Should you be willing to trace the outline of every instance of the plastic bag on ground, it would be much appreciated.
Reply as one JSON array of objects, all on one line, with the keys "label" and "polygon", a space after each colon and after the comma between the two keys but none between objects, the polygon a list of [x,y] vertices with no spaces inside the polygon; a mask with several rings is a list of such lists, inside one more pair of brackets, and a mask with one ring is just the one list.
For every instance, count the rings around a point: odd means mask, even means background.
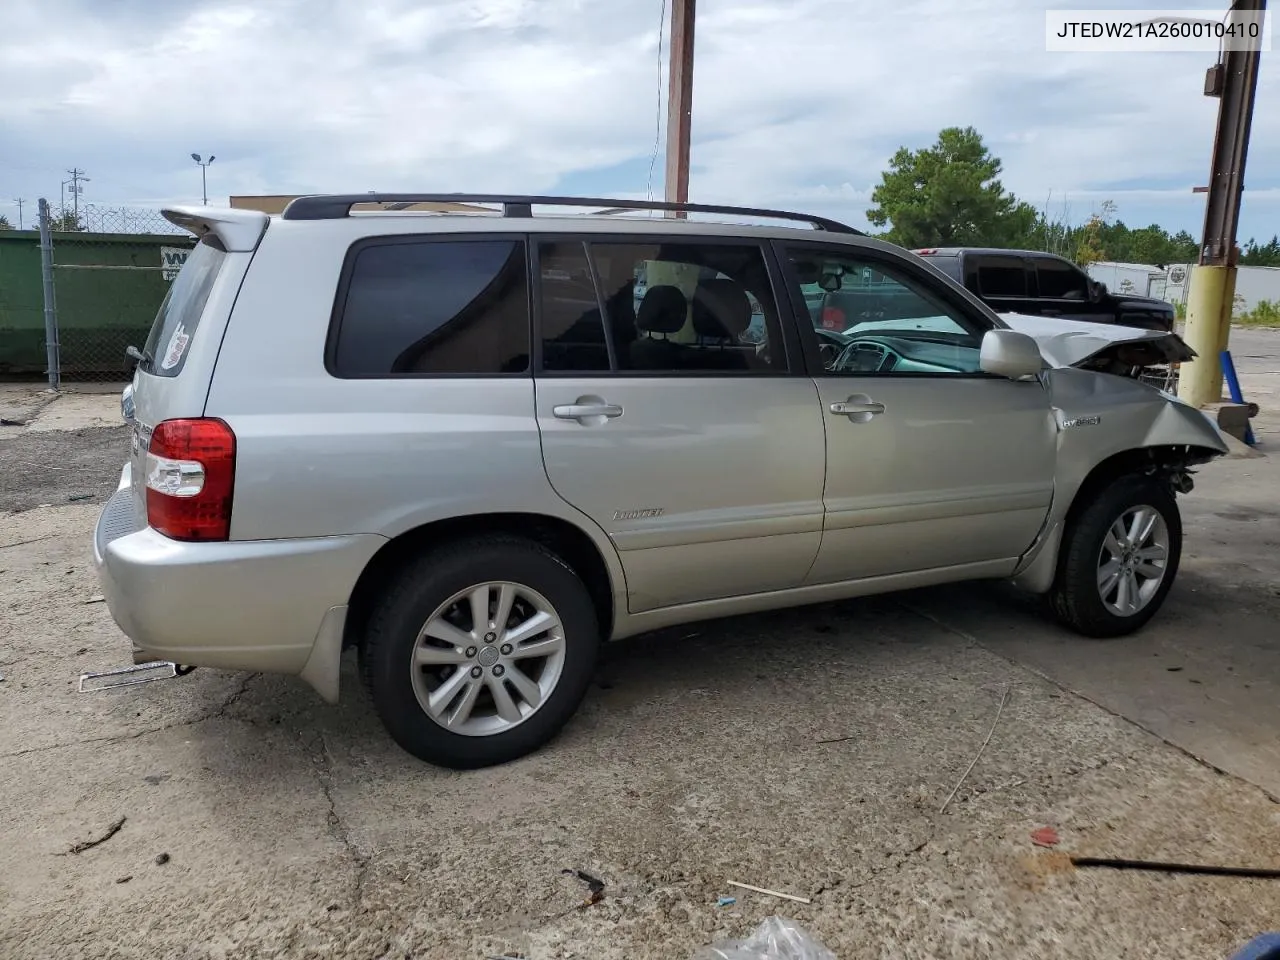
[{"label": "plastic bag on ground", "polygon": [[782,917],[772,916],[761,923],[746,940],[721,942],[703,949],[693,960],[837,960],[834,954],[794,922]]}]

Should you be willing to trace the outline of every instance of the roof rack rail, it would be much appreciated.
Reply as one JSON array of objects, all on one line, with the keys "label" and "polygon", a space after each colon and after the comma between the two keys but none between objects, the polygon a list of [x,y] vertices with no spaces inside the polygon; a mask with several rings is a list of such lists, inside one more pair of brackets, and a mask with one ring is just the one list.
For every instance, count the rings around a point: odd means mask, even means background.
[{"label": "roof rack rail", "polygon": [[786,211],[710,204],[572,197],[443,193],[366,193],[301,196],[291,201],[281,215],[284,220],[317,220],[340,219],[349,216],[352,207],[361,204],[386,204],[390,210],[421,203],[476,204],[501,205],[503,217],[531,217],[533,205],[607,208],[608,213],[636,210],[723,214],[784,220],[808,223],[815,229],[834,233],[862,235],[861,231],[831,219]]}]

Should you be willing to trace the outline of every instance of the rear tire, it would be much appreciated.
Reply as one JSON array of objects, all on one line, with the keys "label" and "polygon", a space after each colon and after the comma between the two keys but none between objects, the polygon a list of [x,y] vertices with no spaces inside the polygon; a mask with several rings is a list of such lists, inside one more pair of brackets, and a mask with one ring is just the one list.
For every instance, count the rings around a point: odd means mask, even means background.
[{"label": "rear tire", "polygon": [[1083,635],[1095,638],[1111,638],[1133,633],[1146,624],[1160,609],[1176,577],[1181,553],[1182,525],[1174,494],[1167,485],[1147,476],[1124,476],[1099,492],[1075,519],[1067,531],[1061,549],[1057,576],[1049,598],[1054,612],[1061,621]]},{"label": "rear tire", "polygon": [[408,564],[375,605],[361,647],[361,669],[382,723],[399,746],[424,761],[453,769],[470,769],[505,763],[535,751],[553,738],[576,711],[590,683],[600,646],[599,624],[590,594],[576,573],[559,557],[535,542],[516,538],[490,537],[435,549]]}]

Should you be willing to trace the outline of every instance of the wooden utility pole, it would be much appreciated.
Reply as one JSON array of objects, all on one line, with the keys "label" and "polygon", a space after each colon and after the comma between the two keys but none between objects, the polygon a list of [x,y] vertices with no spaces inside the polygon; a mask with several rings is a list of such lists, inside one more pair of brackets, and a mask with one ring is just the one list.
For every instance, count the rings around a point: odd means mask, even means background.
[{"label": "wooden utility pole", "polygon": [[665,201],[684,203],[688,202],[693,69],[694,61],[695,8],[696,0],[672,0],[667,133],[666,144]]}]

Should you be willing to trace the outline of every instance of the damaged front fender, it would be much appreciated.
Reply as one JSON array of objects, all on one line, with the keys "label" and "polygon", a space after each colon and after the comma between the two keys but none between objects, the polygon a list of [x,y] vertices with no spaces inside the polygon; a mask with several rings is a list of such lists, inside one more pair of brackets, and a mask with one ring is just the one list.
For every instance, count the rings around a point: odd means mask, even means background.
[{"label": "damaged front fender", "polygon": [[1019,564],[1013,581],[1019,586],[1041,594],[1052,586],[1063,529],[1079,495],[1126,473],[1143,472],[1160,475],[1176,490],[1186,494],[1191,488],[1190,468],[1228,452],[1227,444],[1215,423],[1200,411],[1155,388],[1132,379],[1068,367],[1045,371],[1057,433],[1057,454],[1053,505],[1040,537]]}]

